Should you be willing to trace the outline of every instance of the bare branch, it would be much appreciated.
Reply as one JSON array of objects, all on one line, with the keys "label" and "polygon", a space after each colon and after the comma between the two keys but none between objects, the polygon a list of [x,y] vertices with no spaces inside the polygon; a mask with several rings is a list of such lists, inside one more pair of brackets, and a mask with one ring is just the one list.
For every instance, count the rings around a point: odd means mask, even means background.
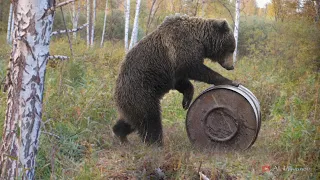
[{"label": "bare branch", "polygon": [[53,6],[47,9],[46,9],[44,13],[40,19],[42,19],[51,14],[53,14],[57,7],[58,8],[64,6],[75,1],[76,0],[69,0],[64,2],[63,2]]},{"label": "bare branch", "polygon": [[[81,30],[89,24],[87,23],[85,24],[84,24],[81,26],[77,28],[73,29],[69,29],[68,32],[69,33],[73,32],[77,32],[77,31]],[[59,31],[55,31],[51,33],[51,36],[65,33],[68,31],[64,30],[57,30]]]},{"label": "bare branch", "polygon": [[230,10],[225,3],[219,0],[218,1],[228,12],[233,22],[233,25],[235,23],[234,18]]},{"label": "bare branch", "polygon": [[47,57],[49,58],[47,59],[51,60],[56,59],[65,60],[70,59],[70,57],[61,55],[52,55]]},{"label": "bare branch", "polygon": [[55,8],[58,8],[66,5],[75,1],[76,0],[67,0],[69,1],[62,2],[56,5]]},{"label": "bare branch", "polygon": [[72,45],[68,31],[66,23],[64,16],[64,13],[62,7],[60,7],[61,13],[62,13],[62,17],[64,24],[66,32],[66,36],[67,34],[69,45],[72,58],[73,56],[73,52]]}]

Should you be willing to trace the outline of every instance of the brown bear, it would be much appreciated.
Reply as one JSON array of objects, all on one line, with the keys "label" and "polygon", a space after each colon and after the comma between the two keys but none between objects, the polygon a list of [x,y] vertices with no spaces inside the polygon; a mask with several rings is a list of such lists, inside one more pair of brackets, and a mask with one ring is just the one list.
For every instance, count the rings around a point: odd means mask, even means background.
[{"label": "brown bear", "polygon": [[119,114],[119,119],[113,127],[113,131],[120,139],[123,143],[127,141],[127,135],[136,130],[144,142],[148,144],[154,144],[163,145],[160,99],[170,90],[174,89],[183,94],[182,106],[186,110],[192,101],[194,90],[190,80],[194,80],[216,85],[226,84],[238,86],[238,84],[226,78],[204,65],[204,58],[208,58],[218,63],[227,70],[233,70],[233,65],[232,56],[235,49],[235,41],[233,33],[228,24],[225,20],[207,19],[176,15],[167,17],[161,25],[154,31],[145,37],[130,50],[122,63],[116,83],[115,94],[115,99]]}]

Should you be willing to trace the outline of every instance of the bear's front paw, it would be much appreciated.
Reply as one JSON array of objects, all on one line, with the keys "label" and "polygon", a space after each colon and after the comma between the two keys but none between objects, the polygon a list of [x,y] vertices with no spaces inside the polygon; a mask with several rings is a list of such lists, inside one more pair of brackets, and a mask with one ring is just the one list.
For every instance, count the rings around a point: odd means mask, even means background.
[{"label": "bear's front paw", "polygon": [[187,110],[189,107],[192,100],[192,97],[186,97],[184,96],[182,103],[183,109]]},{"label": "bear's front paw", "polygon": [[233,81],[232,81],[230,85],[237,87],[239,87],[240,83]]}]

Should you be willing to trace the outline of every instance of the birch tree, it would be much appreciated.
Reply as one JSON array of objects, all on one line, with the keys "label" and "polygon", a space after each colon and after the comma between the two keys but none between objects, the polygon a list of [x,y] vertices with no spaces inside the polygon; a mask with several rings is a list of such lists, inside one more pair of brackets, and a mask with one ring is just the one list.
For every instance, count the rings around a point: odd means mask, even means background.
[{"label": "birch tree", "polygon": [[131,39],[129,49],[130,49],[136,44],[138,35],[139,24],[139,20],[140,8],[141,0],[137,0],[136,3],[136,8],[134,21],[132,33],[131,35]]},{"label": "birch tree", "polygon": [[104,22],[102,34],[100,47],[101,46],[102,47],[104,42],[104,38],[106,26],[107,15],[108,11],[108,0],[106,0],[105,12],[104,17]]},{"label": "birch tree", "polygon": [[49,50],[50,36],[52,29],[54,13],[54,0],[19,0],[14,2],[13,7],[15,22],[13,37],[13,47],[10,59],[6,82],[4,89],[8,91],[7,104],[4,127],[0,152],[0,179],[34,179],[36,154],[37,154],[39,143],[40,128],[42,112],[42,104],[46,66],[49,54]]},{"label": "birch tree", "polygon": [[234,29],[235,45],[235,50],[233,56],[233,61],[236,62],[237,58],[238,41],[239,28],[240,14],[240,0],[236,0],[235,11],[236,11],[235,14],[235,24]]},{"label": "birch tree", "polygon": [[86,3],[87,7],[86,5],[87,9],[87,25],[88,23],[87,30],[87,47],[89,47],[90,43],[90,34],[91,36],[90,30],[91,26],[90,19],[90,0],[86,0]]},{"label": "birch tree", "polygon": [[[79,6],[77,11],[76,6],[76,2],[72,2],[72,21],[73,29],[76,29],[78,25],[79,11],[80,10]],[[73,39],[76,39],[76,36],[77,32],[73,32]]]},{"label": "birch tree", "polygon": [[13,32],[12,28],[14,23],[13,22],[13,9],[12,11],[13,7],[11,2],[10,6],[8,19],[7,32],[7,43],[10,44],[11,44],[12,40],[12,30]]},{"label": "birch tree", "polygon": [[130,18],[130,0],[126,0],[125,16],[125,39],[124,37],[125,50],[127,53],[128,49],[128,40],[129,34]]},{"label": "birch tree", "polygon": [[92,14],[92,19],[91,34],[91,38],[90,45],[93,46],[94,44],[94,30],[95,26],[96,12],[96,0],[93,0],[93,5],[92,10],[93,16]]}]

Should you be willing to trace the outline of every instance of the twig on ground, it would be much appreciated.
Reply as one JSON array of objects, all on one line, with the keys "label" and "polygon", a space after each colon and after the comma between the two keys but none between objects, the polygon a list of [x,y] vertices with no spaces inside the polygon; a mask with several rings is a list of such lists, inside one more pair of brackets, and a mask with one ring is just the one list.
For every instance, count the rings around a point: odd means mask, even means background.
[{"label": "twig on ground", "polygon": [[204,173],[199,172],[200,180],[210,180],[208,177],[203,174]]},{"label": "twig on ground", "polygon": [[163,171],[159,168],[156,168],[155,171],[157,178],[158,179],[165,179],[165,175]]}]

